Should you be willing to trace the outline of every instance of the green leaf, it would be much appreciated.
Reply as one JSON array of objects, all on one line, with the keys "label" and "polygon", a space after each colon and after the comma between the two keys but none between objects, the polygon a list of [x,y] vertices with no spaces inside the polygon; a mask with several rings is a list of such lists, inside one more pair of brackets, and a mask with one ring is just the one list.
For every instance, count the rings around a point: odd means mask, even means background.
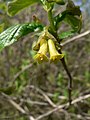
[{"label": "green leaf", "polygon": [[46,0],[50,3],[54,2],[60,5],[64,5],[65,4],[64,0]]},{"label": "green leaf", "polygon": [[55,0],[57,4],[62,5],[64,5],[65,4],[64,0]]},{"label": "green leaf", "polygon": [[75,7],[75,5],[73,1],[72,0],[68,0],[67,6],[66,7],[67,9]]},{"label": "green leaf", "polygon": [[5,47],[10,45],[16,41],[23,36],[28,34],[29,33],[39,30],[42,30],[43,28],[44,27],[40,24],[36,23],[33,23],[29,24],[31,23],[27,23],[25,24],[19,24],[11,27],[6,30],[0,34],[0,51]]},{"label": "green leaf", "polygon": [[77,32],[80,32],[82,25],[82,20],[79,18],[75,17],[71,15],[66,15],[65,19],[65,23],[66,21],[70,26],[71,24],[72,29]]},{"label": "green leaf", "polygon": [[66,31],[59,34],[59,38],[62,39],[64,39],[73,35],[75,31],[71,30],[67,31]]},{"label": "green leaf", "polygon": [[61,13],[59,13],[56,17],[55,15],[54,22],[56,27],[58,30],[59,24],[59,23],[63,21],[63,20],[71,25],[71,26],[75,31],[75,28],[77,32],[80,32],[82,24],[82,19],[81,21],[82,14],[79,6],[75,6],[73,2],[70,0],[69,0],[67,6],[66,5],[66,10]]},{"label": "green leaf", "polygon": [[74,6],[76,7],[66,9],[66,13],[74,16],[74,15],[79,16],[81,15],[81,11],[79,6]]},{"label": "green leaf", "polygon": [[60,22],[61,22],[65,19],[66,13],[65,11],[61,13],[54,17],[54,23],[56,27],[57,29],[58,27]]},{"label": "green leaf", "polygon": [[21,10],[35,3],[40,2],[40,0],[14,0],[16,1],[9,2],[8,5],[8,13],[11,17],[12,16],[16,14]]},{"label": "green leaf", "polygon": [[81,15],[81,11],[80,11],[79,7],[74,7],[76,8],[66,10],[61,13],[58,14],[55,18],[55,20],[58,20],[58,22],[64,19],[67,14],[75,16],[80,16]]}]

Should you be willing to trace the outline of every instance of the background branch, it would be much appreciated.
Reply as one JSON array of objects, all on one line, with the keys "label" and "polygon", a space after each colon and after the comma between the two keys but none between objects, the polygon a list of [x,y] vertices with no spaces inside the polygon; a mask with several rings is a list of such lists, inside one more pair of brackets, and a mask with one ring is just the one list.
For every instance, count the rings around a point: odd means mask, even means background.
[{"label": "background branch", "polygon": [[[57,111],[57,110],[69,107],[69,101],[68,103],[61,105],[60,105],[57,107],[49,111],[42,115],[41,115],[34,120],[40,120],[49,115],[52,114],[52,113]],[[84,96],[81,96],[72,101],[72,105],[76,103],[81,102],[81,101],[86,99],[90,97],[90,94],[88,94]]]},{"label": "background branch", "polygon": [[76,40],[89,34],[90,34],[90,30],[87,31],[76,36],[62,43],[61,42],[61,46],[64,46],[70,43],[71,42],[76,41]]},{"label": "background branch", "polygon": [[51,100],[44,92],[44,91],[39,88],[36,87],[32,85],[33,86],[27,86],[34,89],[36,89],[36,92],[37,90],[40,94],[44,95],[43,96],[46,100],[52,107],[56,107],[56,106]]},{"label": "background branch", "polygon": [[20,112],[25,115],[28,115],[29,119],[30,120],[35,120],[33,116],[29,115],[22,107],[10,98],[7,94],[3,93],[1,93],[11,105],[12,105]]}]

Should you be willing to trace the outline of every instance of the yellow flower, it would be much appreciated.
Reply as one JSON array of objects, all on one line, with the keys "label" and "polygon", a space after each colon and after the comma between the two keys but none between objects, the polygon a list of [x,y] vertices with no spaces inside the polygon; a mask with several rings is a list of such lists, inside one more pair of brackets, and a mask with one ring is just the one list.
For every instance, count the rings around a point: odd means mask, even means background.
[{"label": "yellow flower", "polygon": [[50,55],[50,61],[52,62],[56,62],[63,58],[64,56],[64,54],[61,54],[57,51],[53,40],[49,39],[48,42],[49,49]]},{"label": "yellow flower", "polygon": [[47,40],[43,39],[42,39],[40,43],[40,48],[38,52],[34,57],[35,60],[39,62],[37,63],[47,62],[48,61],[48,57],[46,55],[48,49],[47,44]]}]

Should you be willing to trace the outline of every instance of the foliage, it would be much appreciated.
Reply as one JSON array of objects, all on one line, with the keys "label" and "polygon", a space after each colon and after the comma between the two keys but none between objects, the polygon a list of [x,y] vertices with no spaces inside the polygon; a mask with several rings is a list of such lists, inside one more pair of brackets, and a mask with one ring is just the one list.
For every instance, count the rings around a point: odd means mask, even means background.
[{"label": "foliage", "polygon": [[35,31],[41,29],[42,31],[43,27],[41,24],[33,23],[30,24],[28,23],[24,24],[19,25],[21,24],[19,24],[11,27],[6,30],[2,33],[0,35],[0,50],[2,50],[5,46],[9,46],[10,45],[14,42],[16,41],[23,36],[27,34]]},{"label": "foliage", "polygon": [[8,3],[8,9],[9,7],[8,11],[9,15],[13,16],[14,15],[21,10],[29,6],[38,2],[40,2],[40,0],[36,1],[38,0],[25,0],[27,1],[21,0],[16,0]]},{"label": "foliage", "polygon": [[[63,37],[65,38],[69,36],[72,35],[72,31],[73,29],[73,32],[80,32],[82,24],[81,16],[81,12],[79,7],[74,5],[74,3],[72,1],[67,3],[66,9],[65,11],[61,13],[56,16],[55,17],[53,22],[50,17],[53,17],[49,14],[52,14],[52,10],[54,6],[54,3],[57,3],[57,1],[50,1],[50,4],[49,2],[45,0],[41,0],[41,2],[43,5],[43,6],[47,12],[48,13],[51,26],[49,26],[53,29],[51,30],[50,28],[50,32],[53,33],[53,37],[57,36],[55,34],[54,36],[55,29],[57,32],[58,28],[57,27],[59,23],[63,21],[64,19],[65,21],[66,22],[70,24],[68,25],[72,25],[71,26],[72,30],[70,30],[70,31],[66,33],[66,32],[62,34],[66,36]],[[34,24],[32,28],[32,25],[30,24],[25,24],[23,25],[17,25],[8,29],[4,32],[0,34],[0,38],[1,40],[0,44],[1,48],[0,46],[1,49],[5,47],[6,46],[10,45],[14,42],[18,40],[17,39],[23,36],[23,34],[25,34],[35,31],[33,30],[34,28]],[[23,0],[19,1],[18,0],[10,2],[9,1],[8,8],[8,12],[10,15],[14,15],[20,11],[22,9],[35,3],[36,3],[36,0],[32,1],[26,1],[24,2]],[[43,35],[44,37],[48,36],[47,37],[51,38],[50,35]],[[59,4],[62,5],[63,1],[61,0]],[[39,28],[39,26],[36,27]],[[56,29],[53,28],[56,27]],[[30,29],[30,31],[27,30]],[[39,0],[38,2],[40,2]],[[78,15],[78,19],[77,17]],[[44,32],[43,34],[45,34]]]},{"label": "foliage", "polygon": [[[58,45],[66,40],[68,39],[64,39],[70,37],[76,33],[80,32],[81,26],[81,12],[79,7],[75,6],[75,11],[71,10],[71,12],[69,7],[69,13],[66,7],[63,11],[60,9],[65,7],[67,3],[60,4],[62,3],[57,4],[54,0],[48,0],[49,4],[48,5],[49,9],[48,10],[43,1],[38,4],[36,4],[26,9],[20,14],[20,8],[17,12],[18,14],[15,13],[15,17],[8,17],[4,11],[4,20],[3,19],[3,14],[1,18],[4,24],[4,27],[2,31],[13,24],[12,28],[18,26],[18,25],[23,26],[27,24],[27,26],[23,31],[27,30],[28,25],[33,23],[39,25],[39,29],[35,26],[35,32],[30,30],[31,26],[25,35],[24,35],[22,29],[20,30],[21,34],[17,34],[20,35],[14,39],[8,39],[10,40],[8,45],[12,44],[11,41],[14,40],[15,44],[11,45],[10,47],[6,47],[7,42],[5,42],[7,40],[6,37],[3,40],[5,43],[0,53],[0,119],[7,119],[12,120],[10,119],[21,120],[28,120],[28,111],[32,116],[36,117],[45,113],[49,110],[53,110],[53,105],[49,104],[47,100],[43,95],[41,91],[43,91],[51,100],[57,106],[67,102],[68,101],[68,97],[67,84],[68,78],[62,66],[59,62],[55,64],[43,63],[39,65],[33,61],[33,58],[38,51],[32,51],[32,44],[34,40],[37,44],[40,37],[44,33],[45,27],[47,30],[47,37],[52,38],[54,43],[57,50],[61,49],[63,48]],[[90,70],[89,68],[90,64],[89,59],[90,47],[89,40],[89,36],[80,39],[83,40],[65,46],[64,48],[65,52],[63,51],[67,63],[73,76],[73,87],[72,98],[73,100],[80,96],[84,95],[90,92],[90,80],[89,82],[90,74]],[[41,119],[45,120],[49,119],[50,120],[67,120],[65,119],[80,120],[87,119],[90,112],[89,108],[90,98],[77,103],[68,108],[64,108],[64,110],[55,112],[53,114]],[[19,105],[26,111],[27,111],[27,115],[21,113],[14,107],[9,103],[7,98],[3,97],[2,92],[9,96],[11,100],[15,101]],[[54,25],[58,33],[58,37],[54,36],[56,35],[55,31],[52,26],[53,25],[46,20],[46,13],[52,9],[52,14],[54,22]],[[77,20],[76,24],[73,24],[71,18],[69,21],[68,16],[72,16],[73,22],[76,18]],[[37,15],[34,15],[35,19],[31,23],[31,17],[34,13]],[[42,4],[47,12],[45,13],[42,8]],[[9,30],[9,28],[1,33],[1,36],[5,32]],[[85,22],[89,18],[83,18]],[[11,5],[16,1],[12,2],[8,3]],[[8,37],[12,34],[9,32]],[[86,29],[88,24],[85,24]],[[48,16],[50,20],[50,13]],[[26,23],[22,24],[24,20]],[[47,57],[50,57],[47,53]],[[2,13],[4,10],[2,8]],[[55,14],[55,9],[57,10]],[[56,42],[59,40],[59,43]],[[51,3],[51,7],[49,6]],[[63,26],[65,22],[65,26]],[[4,0],[9,1],[11,0]],[[54,7],[53,5],[54,2]],[[79,113],[79,118],[78,116]]]},{"label": "foliage", "polygon": [[[64,21],[68,23],[71,27],[72,30],[66,33],[66,36],[63,32],[64,38],[65,38],[71,35],[73,29],[73,33],[77,32],[79,33],[81,29],[82,25],[82,21],[81,12],[79,7],[74,5],[73,1],[64,2],[63,0],[57,0],[51,1],[45,0],[41,0],[37,2],[39,2],[40,2],[47,13],[48,15],[48,19],[50,24],[44,27],[44,29],[41,29],[42,31],[35,46],[34,45],[33,50],[37,51],[37,53],[34,57],[35,60],[39,62],[37,63],[47,62],[48,60],[49,59],[51,63],[52,62],[56,62],[55,63],[61,60],[64,67],[69,77],[69,101],[71,105],[71,96],[72,82],[72,78],[69,72],[66,64],[64,59],[64,55],[62,52],[60,44],[61,40],[57,32],[58,31],[60,22]],[[20,24],[11,27],[6,30],[0,34],[0,50],[1,50],[5,47],[10,45],[16,41],[23,36],[27,34],[35,31],[37,29],[38,31],[40,27],[43,28],[41,23],[37,17],[36,16],[33,23],[24,24],[18,25]],[[24,2],[23,0],[19,1],[17,0],[8,3],[8,12],[11,16],[14,15],[24,8],[31,5],[36,3],[37,1],[36,0],[32,1],[33,0]],[[53,14],[53,9],[55,4],[64,5],[67,3],[66,8],[66,10],[61,13],[60,13],[54,17]],[[47,51],[50,55],[50,59],[47,56]]]}]

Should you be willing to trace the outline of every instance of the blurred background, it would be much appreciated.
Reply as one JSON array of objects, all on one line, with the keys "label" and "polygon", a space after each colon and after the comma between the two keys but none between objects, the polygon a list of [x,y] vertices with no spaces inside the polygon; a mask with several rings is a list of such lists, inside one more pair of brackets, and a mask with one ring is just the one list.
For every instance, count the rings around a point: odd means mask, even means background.
[{"label": "blurred background", "polygon": [[[35,53],[32,49],[32,45],[33,41],[38,39],[33,35],[35,34],[29,34],[21,39],[10,46],[5,48],[1,53],[0,51],[0,92],[1,90],[0,97],[0,120],[26,120],[30,119],[25,115],[24,115],[13,106],[8,99],[9,99],[9,97],[19,105],[26,111],[36,118],[40,115],[41,115],[52,109],[53,109],[53,107],[48,101],[45,97],[44,94],[50,98],[52,102],[56,105],[61,105],[68,102],[68,92],[67,88],[68,82],[68,77],[61,63],[53,64],[48,63],[38,64],[34,63],[33,58],[35,54]],[[65,45],[63,48],[63,51],[65,55],[65,59],[69,69],[73,78],[73,85],[72,98],[73,100],[80,96],[85,95],[90,93],[90,34],[89,34],[85,36],[78,39],[78,40]],[[33,15],[39,16],[38,17],[43,23],[47,25],[48,23],[47,15],[45,11],[43,10],[42,6],[38,4],[26,9],[21,12],[13,17],[9,17],[6,12],[7,8],[6,5],[9,0],[0,0],[0,32],[4,31],[4,30],[12,25],[20,23],[31,22],[33,19]],[[75,104],[69,108],[67,109],[54,112],[46,117],[45,117],[40,120],[90,120],[90,98],[87,99],[82,101]],[[83,26],[81,32],[81,33],[85,32],[90,29],[90,0],[72,0],[76,3],[75,4],[80,6],[82,13],[83,22]],[[59,7],[61,6],[56,5],[55,8],[55,14],[57,14],[60,10],[64,9]],[[66,29],[68,29],[66,25],[62,25],[61,30]],[[79,34],[75,34],[76,37]],[[65,39],[63,42],[66,41]]]}]

